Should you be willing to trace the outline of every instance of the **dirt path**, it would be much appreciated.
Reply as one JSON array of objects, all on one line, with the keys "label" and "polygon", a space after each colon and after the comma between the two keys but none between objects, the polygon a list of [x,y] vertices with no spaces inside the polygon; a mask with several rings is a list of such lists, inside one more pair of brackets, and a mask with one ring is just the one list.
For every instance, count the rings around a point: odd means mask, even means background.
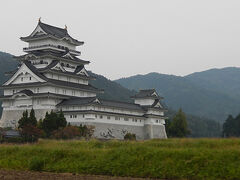
[{"label": "dirt path", "polygon": [[142,180],[145,178],[136,178],[118,177],[104,176],[86,175],[76,175],[69,173],[56,173],[40,172],[24,171],[6,170],[0,170],[0,180],[33,180],[46,180],[44,179],[51,180],[106,180],[104,179],[113,180],[131,180],[129,179],[136,180]]}]

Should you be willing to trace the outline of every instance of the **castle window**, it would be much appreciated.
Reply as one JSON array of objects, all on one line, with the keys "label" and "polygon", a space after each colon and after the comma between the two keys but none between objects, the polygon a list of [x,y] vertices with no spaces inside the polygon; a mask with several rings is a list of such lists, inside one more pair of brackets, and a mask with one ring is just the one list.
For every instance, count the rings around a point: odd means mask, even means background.
[{"label": "castle window", "polygon": [[83,119],[85,117],[84,113],[83,115]]},{"label": "castle window", "polygon": [[124,120],[125,121],[129,121],[129,118],[125,117]]},{"label": "castle window", "polygon": [[77,115],[74,115],[74,118],[77,118]]},{"label": "castle window", "polygon": [[23,81],[23,77],[22,76],[21,81]]},{"label": "castle window", "polygon": [[103,117],[104,116],[100,115],[100,119],[103,119]]},{"label": "castle window", "polygon": [[97,114],[95,114],[95,118],[97,118]]},{"label": "castle window", "polygon": [[29,78],[30,82],[32,79],[30,76]]},{"label": "castle window", "polygon": [[72,91],[72,95],[74,96],[75,95],[75,91]]},{"label": "castle window", "polygon": [[15,92],[15,90],[13,90],[13,95]]},{"label": "castle window", "polygon": [[110,119],[110,116],[107,116],[107,119]]},{"label": "castle window", "polygon": [[156,120],[156,123],[158,123],[158,120]]},{"label": "castle window", "polygon": [[72,118],[72,115],[70,115],[70,118]]},{"label": "castle window", "polygon": [[115,119],[116,120],[120,120],[120,117],[116,116]]}]

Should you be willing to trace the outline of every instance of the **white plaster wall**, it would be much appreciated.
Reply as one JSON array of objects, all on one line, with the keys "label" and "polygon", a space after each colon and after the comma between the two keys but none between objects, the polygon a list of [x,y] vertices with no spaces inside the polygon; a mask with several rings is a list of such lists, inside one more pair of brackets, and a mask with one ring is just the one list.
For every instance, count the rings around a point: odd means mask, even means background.
[{"label": "white plaster wall", "polygon": [[164,115],[164,111],[162,110],[149,110],[148,109],[147,114],[163,115],[162,116]]},{"label": "white plaster wall", "polygon": [[17,84],[30,83],[39,82],[37,79],[30,74],[28,73],[24,74],[19,75],[14,81],[13,80],[11,84]]},{"label": "white plaster wall", "polygon": [[75,112],[77,113],[65,113],[65,117],[68,123],[69,122],[76,122],[83,123],[87,122],[100,123],[117,124],[122,125],[139,126],[144,126],[144,119],[139,119],[141,118],[136,119],[136,121],[133,121],[133,118],[128,118],[128,121],[124,120],[124,117],[120,117],[120,119],[119,120],[115,120],[115,116],[111,115],[97,114],[91,113],[81,114],[83,113],[79,113]]},{"label": "white plaster wall", "polygon": [[149,124],[160,125],[164,125],[165,124],[165,120],[161,118],[148,118],[145,120],[145,124]]},{"label": "white plaster wall", "polygon": [[58,46],[59,45],[66,47],[70,48],[68,49],[76,50],[76,47],[73,45],[64,40],[47,39],[46,39],[41,40],[33,41],[29,42],[29,47],[39,46],[49,44]]},{"label": "white plaster wall", "polygon": [[[142,112],[131,110],[123,110],[115,108],[102,107],[98,106],[99,107],[93,106],[66,106],[62,107],[62,110],[67,111],[76,111],[93,110],[103,112],[116,113],[129,115],[140,116],[144,115],[144,112]],[[117,114],[116,116],[118,116]]]},{"label": "white plaster wall", "polygon": [[153,104],[155,100],[153,99],[148,98],[142,99],[138,98],[140,99],[135,99],[135,104],[139,104],[144,106],[145,105],[152,105]]},{"label": "white plaster wall", "polygon": [[51,79],[54,79],[63,81],[75,83],[80,84],[88,85],[88,80],[84,80],[80,78],[75,78],[70,76],[66,76],[60,75],[56,73],[44,73],[45,76]]},{"label": "white plaster wall", "polygon": [[48,97],[42,98],[44,97],[39,98],[35,98],[27,97],[24,95],[25,96],[16,97],[15,99],[5,100],[3,102],[2,107],[6,110],[21,110],[21,109],[33,107],[35,109],[46,109],[50,108],[52,109],[56,109],[56,105],[61,102],[61,99],[54,98],[50,97]]}]

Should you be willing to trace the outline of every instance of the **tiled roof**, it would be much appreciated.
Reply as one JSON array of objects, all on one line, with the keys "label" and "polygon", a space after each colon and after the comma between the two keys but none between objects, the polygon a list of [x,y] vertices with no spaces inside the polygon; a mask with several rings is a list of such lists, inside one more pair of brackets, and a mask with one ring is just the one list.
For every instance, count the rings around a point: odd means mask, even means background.
[{"label": "tiled roof", "polygon": [[160,97],[159,97],[155,89],[147,89],[145,90],[140,90],[139,93],[138,93],[134,96],[131,98],[146,98],[150,97],[155,98],[162,98]]},{"label": "tiled roof", "polygon": [[88,64],[91,62],[84,60],[80,59],[77,57],[72,55],[73,59],[66,57],[67,56],[63,57],[67,52],[47,51],[32,51],[31,53],[20,56],[15,56],[14,58],[22,60],[25,60],[25,57],[31,55],[31,54],[33,55],[41,58],[42,57],[51,57],[59,59],[60,58],[66,60],[75,62],[83,64]]},{"label": "tiled roof", "polygon": [[64,100],[60,103],[56,106],[74,105],[84,105],[93,103],[93,101],[97,98],[95,97],[74,97],[68,100]]},{"label": "tiled roof", "polygon": [[83,105],[98,104],[102,106],[112,107],[126,109],[132,110],[136,110],[143,111],[142,107],[140,105],[132,103],[129,103],[117,101],[114,101],[99,99],[99,104],[93,100],[95,100],[99,98],[94,97],[80,97],[78,98],[73,98],[66,100],[65,100],[59,104],[58,105],[58,106],[73,105]]},{"label": "tiled roof", "polygon": [[46,82],[27,83],[19,84],[11,84],[6,86],[4,85],[0,87],[12,87],[23,86],[27,86],[44,85],[48,83],[53,84],[59,86],[69,87],[76,88],[78,89],[91,91],[96,92],[101,92],[103,91],[89,84],[88,85],[75,83],[64,81],[52,79],[46,77],[41,73],[38,70],[38,69],[33,66],[30,62],[26,61],[23,63],[35,74],[42,79],[46,81]]},{"label": "tiled roof", "polygon": [[79,41],[71,37],[68,33],[67,29],[57,27],[50,25],[40,22],[38,24],[47,35],[36,35],[32,37],[32,36],[23,37],[20,39],[24,40],[28,41],[27,40],[41,36],[44,37],[42,36],[47,36],[49,35],[60,39],[64,38],[68,38],[72,40],[71,41],[77,45],[81,45],[85,43],[80,41]]},{"label": "tiled roof", "polygon": [[26,89],[18,92],[19,93],[23,93],[29,96],[32,96],[34,93],[30,90]]}]

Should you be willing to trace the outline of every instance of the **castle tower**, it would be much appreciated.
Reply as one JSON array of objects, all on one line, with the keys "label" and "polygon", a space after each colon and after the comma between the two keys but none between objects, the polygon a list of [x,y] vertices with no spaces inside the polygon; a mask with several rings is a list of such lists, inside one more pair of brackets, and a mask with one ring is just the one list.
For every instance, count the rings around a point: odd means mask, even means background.
[{"label": "castle tower", "polygon": [[97,92],[101,92],[98,89],[90,85],[88,81],[93,78],[87,72],[84,66],[91,62],[77,58],[81,53],[75,49],[85,43],[72,38],[69,34],[66,28],[60,28],[45,24],[39,21],[36,28],[34,30],[29,36],[19,38],[23,41],[28,43],[28,47],[22,49],[26,54],[21,56],[15,57],[19,62],[19,68],[7,74],[12,76],[1,87],[4,91],[4,96],[1,97],[3,110],[2,118],[0,124],[0,126],[7,126],[14,127],[21,116],[24,110],[34,108],[36,112],[37,119],[44,118],[46,111],[55,110],[58,103],[65,99],[68,99],[72,97],[95,97]]}]

